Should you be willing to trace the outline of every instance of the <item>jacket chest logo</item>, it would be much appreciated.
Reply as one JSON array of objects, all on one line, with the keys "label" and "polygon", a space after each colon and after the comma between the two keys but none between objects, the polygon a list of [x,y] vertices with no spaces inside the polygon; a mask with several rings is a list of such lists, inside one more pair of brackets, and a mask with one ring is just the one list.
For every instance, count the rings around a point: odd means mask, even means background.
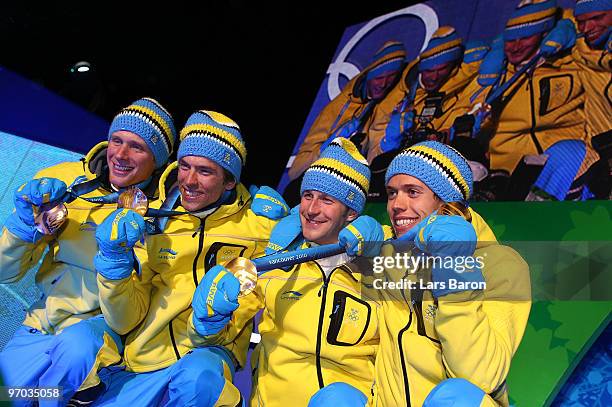
[{"label": "jacket chest logo", "polygon": [[433,305],[434,304],[429,304],[424,312],[425,318],[426,319],[431,322],[433,322],[433,320],[435,317],[436,316],[437,306]]},{"label": "jacket chest logo", "polygon": [[178,253],[170,248],[160,248],[159,252],[158,253],[158,259],[173,260],[174,258],[175,260]]},{"label": "jacket chest logo", "polygon": [[284,300],[292,300],[296,301],[300,299],[303,294],[297,291],[288,290],[290,291],[286,291],[281,294],[281,299]]}]

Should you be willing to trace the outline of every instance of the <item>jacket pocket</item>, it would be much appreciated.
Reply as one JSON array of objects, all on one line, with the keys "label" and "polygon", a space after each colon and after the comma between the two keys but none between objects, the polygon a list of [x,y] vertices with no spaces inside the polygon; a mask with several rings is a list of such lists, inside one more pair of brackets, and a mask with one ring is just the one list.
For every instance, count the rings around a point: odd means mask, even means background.
[{"label": "jacket pocket", "polygon": [[573,76],[567,74],[542,78],[539,82],[540,94],[540,102],[539,115],[543,116],[557,109],[567,103],[573,91]]},{"label": "jacket pocket", "polygon": [[344,346],[351,346],[360,342],[366,333],[371,316],[371,307],[367,302],[343,291],[337,291],[334,293],[332,314],[330,316],[330,323],[327,335],[327,342],[333,345]]}]

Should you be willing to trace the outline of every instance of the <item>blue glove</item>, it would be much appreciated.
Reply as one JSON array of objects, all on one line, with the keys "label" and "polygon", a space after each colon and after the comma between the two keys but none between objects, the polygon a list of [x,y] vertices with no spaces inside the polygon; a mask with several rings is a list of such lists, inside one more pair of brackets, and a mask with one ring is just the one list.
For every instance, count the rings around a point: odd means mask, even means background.
[{"label": "blue glove", "polygon": [[380,147],[383,152],[386,152],[400,148],[404,135],[412,128],[414,120],[414,114],[413,109],[407,112],[403,112],[396,109],[391,113],[390,120],[385,130],[385,135],[380,142]]},{"label": "blue glove", "polygon": [[216,334],[222,330],[230,320],[233,312],[238,308],[238,296],[240,289],[240,282],[235,276],[224,267],[220,265],[216,265],[206,272],[204,277],[196,288],[192,301],[193,315],[193,323],[196,330],[201,336],[207,336]]},{"label": "blue glove", "polygon": [[5,224],[6,228],[12,233],[21,239],[30,243],[34,243],[41,239],[43,235],[36,229],[34,221],[35,213],[41,205],[60,200],[66,192],[66,184],[61,180],[54,178],[41,178],[28,181],[16,190],[13,198],[15,207],[15,211],[10,215]]},{"label": "blue glove", "polygon": [[361,391],[349,384],[342,382],[334,382],[317,391],[309,400],[308,407],[326,407],[330,406],[339,407],[362,407],[366,405],[368,399]]},{"label": "blue glove", "polygon": [[435,261],[432,271],[432,278],[434,282],[444,282],[444,287],[438,285],[436,289],[432,290],[433,295],[437,298],[444,295],[465,290],[462,288],[449,289],[449,280],[454,279],[460,282],[485,282],[482,271],[473,260],[475,268],[469,270],[465,270],[466,259],[471,258],[476,248],[477,236],[473,226],[461,216],[438,215],[434,212],[397,240],[400,242],[413,241],[417,248],[428,255],[442,258],[442,261]]},{"label": "blue glove", "polygon": [[490,49],[488,45],[483,41],[477,40],[473,40],[465,43],[465,49],[463,58],[463,62],[468,64],[480,61],[484,58]]},{"label": "blue glove", "polygon": [[289,250],[301,245],[303,239],[296,239],[301,235],[302,230],[299,212],[299,204],[291,210],[290,214],[279,221],[273,229],[270,236],[268,245],[265,249],[265,254],[268,255],[274,254],[285,250]]},{"label": "blue glove", "polygon": [[137,264],[133,249],[136,243],[143,238],[146,230],[144,218],[139,214],[129,209],[121,208],[114,211],[99,225],[96,231],[96,239],[98,243],[98,252],[94,257],[94,265],[97,272],[107,279],[118,280],[129,277]]},{"label": "blue glove", "polygon": [[496,37],[492,43],[489,51],[484,57],[480,66],[477,80],[478,84],[484,87],[495,85],[504,71],[506,66],[506,62],[504,48],[504,43],[502,37]]},{"label": "blue glove", "polygon": [[289,208],[284,199],[277,191],[272,188],[267,186],[263,186],[259,188],[253,184],[249,189],[249,192],[253,198],[251,209],[256,215],[266,217],[270,219],[277,220],[286,216],[289,212]]},{"label": "blue glove", "polygon": [[[609,29],[610,32],[607,38],[605,48],[608,53],[612,53],[612,29]],[[605,39],[605,36],[604,37]]]},{"label": "blue glove", "polygon": [[557,22],[554,28],[545,36],[541,42],[540,49],[541,54],[546,57],[552,56],[562,51],[572,48],[576,41],[577,36],[575,27],[571,20],[567,19],[564,19]]},{"label": "blue glove", "polygon": [[359,256],[372,257],[377,256],[380,252],[381,247],[384,240],[384,235],[382,227],[379,222],[369,216],[363,215],[356,219],[339,232],[339,243],[346,248],[346,253],[351,256]]}]

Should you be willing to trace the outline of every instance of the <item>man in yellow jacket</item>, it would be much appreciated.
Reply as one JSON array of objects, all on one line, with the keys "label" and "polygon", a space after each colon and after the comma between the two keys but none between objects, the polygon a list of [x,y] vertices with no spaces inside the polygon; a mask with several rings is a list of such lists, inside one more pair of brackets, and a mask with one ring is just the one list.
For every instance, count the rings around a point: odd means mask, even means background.
[{"label": "man in yellow jacket", "polygon": [[[85,380],[84,388],[97,384],[96,370],[100,367],[118,362],[122,347],[121,340],[105,323],[100,314],[95,272],[92,263],[97,247],[94,235],[97,227],[116,207],[118,193],[129,186],[139,185],[151,200],[157,196],[157,181],[166,164],[176,137],[172,117],[157,101],[143,97],[121,110],[109,126],[108,141],[94,146],[82,162],[63,163],[43,170],[14,193],[15,211],[7,221],[0,237],[0,283],[9,283],[18,280],[44,256],[36,275],[36,281],[43,294],[42,298],[29,309],[23,325],[6,345],[0,356],[0,366],[6,384],[12,386],[51,387],[60,386],[64,404]],[[51,235],[43,235],[36,225],[34,218],[45,204],[65,202],[68,211],[66,223]],[[40,400],[40,405],[56,405],[62,402],[57,398],[53,400]]]},{"label": "man in yellow jacket", "polygon": [[[605,145],[605,137],[609,138],[612,127],[611,111],[612,111],[612,31],[612,2],[604,0],[578,0],[573,13],[580,33],[572,50],[572,55],[580,68],[579,75],[585,89],[585,113],[587,134],[593,145]],[[601,156],[607,155],[602,171],[594,185],[590,183],[597,198],[609,198],[612,186],[612,161],[609,153]],[[608,135],[604,135],[607,131]]]},{"label": "man in yellow jacket", "polygon": [[[569,51],[575,42],[575,30],[569,20],[558,20],[559,11],[554,0],[536,2],[520,1],[507,23],[503,35],[503,41],[496,41],[482,64],[478,82],[483,86],[472,99],[476,106],[514,77],[519,78],[491,103],[492,109],[489,120],[484,122],[483,129],[490,134],[489,145],[490,169],[501,179],[514,173],[518,167],[537,164],[543,167],[526,200],[548,200],[581,199],[589,196],[584,187],[589,168],[598,158],[590,143],[590,139],[585,129],[585,88],[580,76],[581,70]],[[534,64],[523,74],[515,76],[526,64]]]},{"label": "man in yellow jacket", "polygon": [[[357,133],[367,134],[377,105],[397,81],[404,66],[405,52],[402,43],[390,41],[384,44],[382,48],[374,55],[372,63],[346,84],[341,93],[325,106],[311,127],[291,165],[288,172],[290,180],[297,180],[315,160],[330,142],[337,137],[343,137],[348,138]],[[359,142],[361,151],[367,151],[369,140],[365,138]]]},{"label": "man in yellow jacket", "polygon": [[397,149],[405,142],[412,144],[437,134],[439,141],[447,140],[454,121],[457,117],[467,113],[470,107],[460,102],[462,92],[477,74],[480,63],[488,48],[485,44],[474,43],[465,47],[461,38],[452,26],[444,26],[437,29],[425,49],[418,58],[406,67],[399,82],[380,103],[368,131],[370,141],[367,157],[369,162],[382,153]]},{"label": "man in yellow jacket", "polygon": [[[339,243],[347,247],[347,252],[328,258],[299,264],[287,270],[277,269],[260,275],[254,291],[236,301],[238,282],[226,269],[218,268],[214,274],[207,275],[195,294],[202,306],[193,321],[199,329],[208,333],[207,342],[217,344],[231,343],[250,322],[259,310],[263,310],[259,328],[261,341],[255,349],[252,360],[253,372],[252,406],[323,406],[328,405],[325,393],[332,391],[348,402],[365,404],[373,386],[375,353],[378,347],[378,316],[380,304],[362,294],[362,275],[352,260],[354,256],[376,253],[376,241],[382,243],[382,227],[370,217],[357,217],[364,207],[370,172],[365,159],[351,142],[344,138],[337,138],[307,170],[303,179],[299,216],[291,215],[280,221],[273,233],[280,241],[290,236],[289,240],[303,247]],[[273,252],[280,247],[271,244]],[[216,324],[222,318],[224,323]]]},{"label": "man in yellow jacket", "polygon": [[[244,366],[250,335],[248,327],[225,346],[204,346],[202,335],[193,327],[192,297],[205,274],[217,264],[224,264],[238,256],[251,258],[262,255],[275,221],[269,218],[273,212],[282,215],[287,214],[287,207],[274,194],[263,197],[255,208],[252,195],[240,182],[241,170],[246,159],[246,148],[237,123],[222,114],[203,110],[193,113],[180,133],[181,143],[178,152],[178,162],[168,167],[160,182],[160,208],[173,209],[175,215],[158,224],[160,231],[146,236],[147,255],[135,258],[132,248],[144,235],[145,220],[132,210],[118,209],[107,218],[96,232],[100,250],[94,260],[98,278],[102,310],[109,326],[120,335],[126,335],[122,368],[102,370],[99,374],[107,389],[97,401],[97,405],[168,405],[237,406],[241,401],[241,395],[231,382],[235,370]],[[257,191],[256,196],[266,195]]]},{"label": "man in yellow jacket", "polygon": [[612,109],[612,88],[610,84],[612,80],[611,50],[612,46],[610,37],[612,33],[612,2],[603,0],[577,0],[574,13],[578,29],[582,35],[577,38],[572,54],[581,69],[579,75],[585,88],[586,94],[585,106],[587,129],[589,135],[593,136],[609,131],[612,127],[612,121],[610,113]]},{"label": "man in yellow jacket", "polygon": [[[463,216],[453,216],[436,213],[444,203],[459,203],[465,207],[473,188],[471,171],[465,159],[455,149],[438,142],[430,141],[417,144],[401,152],[392,162],[386,174],[388,198],[387,209],[397,240],[383,247],[382,255],[393,257],[408,249],[413,257],[433,262],[412,270],[396,265],[385,269],[380,282],[373,284],[376,290],[383,281],[387,283],[408,280],[415,284],[398,290],[389,285],[378,290],[381,300],[380,346],[376,361],[376,384],[372,405],[381,406],[495,405],[493,401],[508,406],[505,382],[513,355],[521,340],[528,318],[530,306],[529,268],[513,249],[497,244],[491,231],[483,220],[470,208]],[[444,263],[435,263],[439,257]],[[449,257],[453,263],[447,264]]]}]

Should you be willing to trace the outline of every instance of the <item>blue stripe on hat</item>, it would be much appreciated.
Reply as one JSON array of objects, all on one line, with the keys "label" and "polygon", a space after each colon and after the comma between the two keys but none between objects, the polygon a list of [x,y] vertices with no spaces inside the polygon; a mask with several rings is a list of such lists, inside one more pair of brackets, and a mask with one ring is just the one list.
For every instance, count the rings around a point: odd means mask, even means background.
[{"label": "blue stripe on hat", "polygon": [[588,13],[595,12],[603,12],[612,10],[612,0],[577,0],[574,11],[574,15],[577,16]]},{"label": "blue stripe on hat", "polygon": [[459,36],[454,28],[450,26],[442,26],[437,29],[432,36],[425,50],[419,56],[420,59],[418,67],[419,72],[426,70],[431,69],[435,66],[462,59],[464,50],[462,40]]},{"label": "blue stripe on hat", "polygon": [[397,41],[388,41],[376,52],[372,59],[371,64],[378,62],[378,64],[370,68],[366,75],[366,82],[381,75],[384,73],[399,71],[403,69],[405,57],[406,55],[404,47],[402,43]]},{"label": "blue stripe on hat", "polygon": [[556,0],[522,0],[517,6],[508,20],[503,35],[505,41],[514,40],[531,36],[549,31],[555,26],[556,20],[557,5]]}]

